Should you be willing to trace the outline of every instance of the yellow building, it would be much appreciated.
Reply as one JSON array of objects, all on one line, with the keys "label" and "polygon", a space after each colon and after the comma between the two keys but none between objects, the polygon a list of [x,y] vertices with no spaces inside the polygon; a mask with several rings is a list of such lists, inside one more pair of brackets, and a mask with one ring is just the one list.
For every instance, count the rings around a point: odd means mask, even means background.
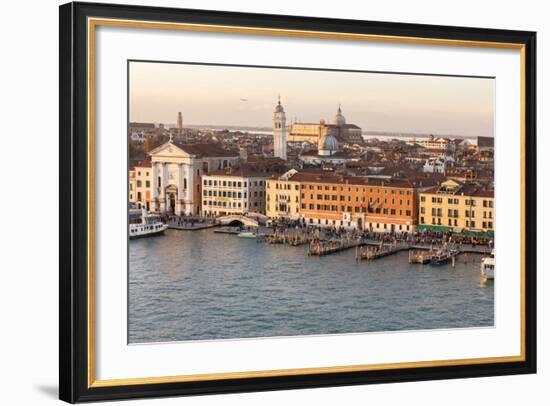
[{"label": "yellow building", "polygon": [[319,123],[305,123],[295,122],[289,126],[288,142],[307,142],[317,144],[321,137],[334,136],[339,142],[353,144],[363,144],[362,131],[360,127],[354,124],[347,124],[340,107],[329,125],[322,119]]},{"label": "yellow building", "polygon": [[285,218],[297,221],[300,217],[300,183],[291,179],[298,172],[293,169],[278,177],[266,180],[266,213],[269,218]]},{"label": "yellow building", "polygon": [[482,184],[473,182],[463,183],[449,178],[438,186],[421,193],[419,199],[419,224],[418,229],[426,229],[457,232],[466,231],[494,233],[494,190],[488,188]]}]

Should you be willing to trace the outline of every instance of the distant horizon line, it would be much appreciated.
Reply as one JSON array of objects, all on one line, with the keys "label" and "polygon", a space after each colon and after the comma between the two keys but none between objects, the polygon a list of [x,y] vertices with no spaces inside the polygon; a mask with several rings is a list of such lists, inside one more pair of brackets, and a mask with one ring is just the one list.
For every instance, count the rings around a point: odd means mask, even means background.
[{"label": "distant horizon line", "polygon": [[[362,134],[366,134],[370,133],[374,135],[401,136],[419,136],[428,137],[431,135],[445,137],[470,138],[476,138],[480,136],[483,137],[494,138],[494,135],[474,135],[456,134],[432,132],[429,131],[425,132],[411,132],[391,130],[365,130],[361,129]],[[274,129],[270,126],[266,125],[256,125],[252,126],[248,125],[209,124],[188,124],[183,126],[183,128],[191,128],[196,129],[201,128],[234,130],[237,129],[249,130],[268,131]],[[164,127],[173,128],[177,127],[177,124],[171,123],[167,124],[159,121],[137,121],[129,121],[129,124],[134,123],[153,124],[157,126],[161,123]]]}]

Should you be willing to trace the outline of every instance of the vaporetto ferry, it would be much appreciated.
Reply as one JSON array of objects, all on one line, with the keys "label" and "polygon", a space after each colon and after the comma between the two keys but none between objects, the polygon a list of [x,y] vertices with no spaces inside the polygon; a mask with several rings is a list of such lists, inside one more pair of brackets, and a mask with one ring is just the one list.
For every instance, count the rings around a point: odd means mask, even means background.
[{"label": "vaporetto ferry", "polygon": [[159,215],[147,213],[148,212],[144,209],[139,210],[129,210],[129,239],[135,239],[145,237],[150,237],[160,235],[164,233],[168,226],[161,221]]}]

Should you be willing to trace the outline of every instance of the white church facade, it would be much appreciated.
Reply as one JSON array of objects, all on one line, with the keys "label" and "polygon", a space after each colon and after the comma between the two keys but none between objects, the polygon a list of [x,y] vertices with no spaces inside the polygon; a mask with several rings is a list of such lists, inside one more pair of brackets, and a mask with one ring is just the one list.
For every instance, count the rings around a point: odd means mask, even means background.
[{"label": "white church facade", "polygon": [[178,144],[171,140],[154,149],[150,153],[152,169],[151,187],[152,191],[152,210],[158,212],[165,212],[180,215],[200,215],[202,211],[201,202],[201,180],[203,175],[213,171],[236,165],[239,159],[238,152],[227,151],[215,144]]}]

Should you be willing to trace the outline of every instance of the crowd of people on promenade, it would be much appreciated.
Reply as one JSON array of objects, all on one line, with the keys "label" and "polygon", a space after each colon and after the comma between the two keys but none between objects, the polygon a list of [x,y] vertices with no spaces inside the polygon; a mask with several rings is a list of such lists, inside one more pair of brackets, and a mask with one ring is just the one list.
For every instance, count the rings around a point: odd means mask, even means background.
[{"label": "crowd of people on promenade", "polygon": [[187,215],[162,214],[160,216],[161,221],[165,223],[165,224],[174,225],[182,227],[188,226],[192,227],[198,224],[214,224],[216,219],[212,218],[213,219],[203,217]]},{"label": "crowd of people on promenade", "polygon": [[313,239],[330,240],[350,240],[359,239],[373,241],[379,241],[383,243],[407,243],[413,245],[442,245],[446,243],[458,245],[487,245],[491,248],[494,243],[492,238],[468,236],[450,232],[441,232],[429,230],[424,230],[412,232],[395,231],[383,232],[368,230],[348,229],[329,226],[321,228],[311,225],[304,224],[299,221],[294,221],[284,220],[271,223],[275,233],[286,234],[299,234],[308,236]]},{"label": "crowd of people on promenade", "polygon": [[[306,224],[299,220],[279,219],[270,222],[269,226],[275,234],[307,237],[311,239],[330,240],[355,240],[359,239],[373,241],[379,241],[383,243],[402,243],[440,246],[448,242],[457,245],[485,245],[492,247],[494,243],[493,239],[482,236],[461,235],[456,233],[425,230],[410,232],[397,231],[383,232],[369,230],[349,229],[331,226],[322,227]],[[217,218],[186,215],[164,214],[159,215],[163,223],[184,227],[193,227],[200,224],[217,224]]]}]

